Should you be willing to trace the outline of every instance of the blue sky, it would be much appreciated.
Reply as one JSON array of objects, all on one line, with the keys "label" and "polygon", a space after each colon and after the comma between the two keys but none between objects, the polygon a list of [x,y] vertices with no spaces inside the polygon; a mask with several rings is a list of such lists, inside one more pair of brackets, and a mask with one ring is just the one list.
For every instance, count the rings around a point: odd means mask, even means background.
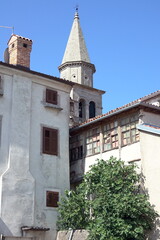
[{"label": "blue sky", "polygon": [[[30,0],[26,1],[18,0],[13,1],[9,0],[1,1],[0,26],[14,26],[16,34],[33,39],[33,47],[31,57],[31,69],[40,72],[59,77],[59,73],[57,68],[61,63],[73,20],[76,4],[79,4],[79,11],[80,21],[90,57],[91,62],[95,64],[97,70],[94,76],[94,87],[106,91],[103,100],[103,113],[160,89],[160,0],[75,0],[47,0],[43,1],[39,0]],[[7,42],[11,34],[11,29],[0,28],[0,61],[3,61],[3,52],[7,46]]]}]

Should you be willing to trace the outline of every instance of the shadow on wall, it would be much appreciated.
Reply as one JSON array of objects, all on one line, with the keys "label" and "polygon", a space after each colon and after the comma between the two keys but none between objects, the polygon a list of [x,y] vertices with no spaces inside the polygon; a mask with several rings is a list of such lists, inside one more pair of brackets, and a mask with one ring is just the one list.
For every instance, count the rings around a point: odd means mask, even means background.
[{"label": "shadow on wall", "polygon": [[156,240],[160,239],[160,218],[157,218],[156,223],[155,221],[155,226],[151,232],[149,232],[148,237],[147,239],[150,240]]},{"label": "shadow on wall", "polygon": [[[158,216],[155,222],[154,226],[152,230],[148,232],[147,240],[156,240],[160,239],[160,216]],[[144,173],[141,173],[141,183],[139,187],[139,191],[142,193],[143,193],[149,196],[149,192],[147,188],[145,188],[145,181],[146,177],[142,174]],[[152,205],[153,208],[155,208],[155,205]]]},{"label": "shadow on wall", "polygon": [[13,236],[13,235],[8,228],[1,218],[0,219],[0,234],[4,235],[5,236]]}]

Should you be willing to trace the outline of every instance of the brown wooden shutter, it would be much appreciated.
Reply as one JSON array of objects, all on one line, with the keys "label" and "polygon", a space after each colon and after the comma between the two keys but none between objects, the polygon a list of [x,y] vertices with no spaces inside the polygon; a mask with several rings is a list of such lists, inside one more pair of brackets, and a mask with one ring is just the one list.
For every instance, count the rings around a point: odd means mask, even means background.
[{"label": "brown wooden shutter", "polygon": [[49,144],[50,138],[50,133],[49,129],[45,128],[43,128],[43,151],[44,153],[48,153],[50,149],[49,145],[51,144]]},{"label": "brown wooden shutter", "polygon": [[46,194],[46,206],[49,207],[58,207],[59,196],[59,192],[47,191]]},{"label": "brown wooden shutter", "polygon": [[54,155],[58,155],[58,130],[56,129],[52,129],[44,127],[43,130],[43,153]]},{"label": "brown wooden shutter", "polygon": [[0,89],[2,89],[2,79],[0,75]]},{"label": "brown wooden shutter", "polygon": [[50,89],[46,89],[46,102],[57,105],[57,91],[52,90]]},{"label": "brown wooden shutter", "polygon": [[52,129],[51,134],[50,149],[51,153],[54,155],[58,155],[58,131],[56,129]]}]

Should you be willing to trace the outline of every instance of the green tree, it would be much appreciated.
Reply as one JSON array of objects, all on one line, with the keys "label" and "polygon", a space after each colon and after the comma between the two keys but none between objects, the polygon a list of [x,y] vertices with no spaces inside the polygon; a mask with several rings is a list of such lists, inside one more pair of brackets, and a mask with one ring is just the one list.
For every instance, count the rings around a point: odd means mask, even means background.
[{"label": "green tree", "polygon": [[155,220],[157,215],[153,208],[151,206],[148,200],[148,195],[141,191],[140,190],[141,176],[136,171],[136,166],[132,164],[127,165],[122,161],[112,157],[108,161],[98,160],[97,164],[93,165],[88,173],[84,177],[83,182],[77,187],[75,191],[66,191],[66,197],[62,199],[59,209],[60,216],[58,222],[58,228],[62,230],[71,228],[74,229],[88,229],[90,233],[89,235],[89,239],[94,240],[144,240],[146,236],[147,231],[152,229]]}]

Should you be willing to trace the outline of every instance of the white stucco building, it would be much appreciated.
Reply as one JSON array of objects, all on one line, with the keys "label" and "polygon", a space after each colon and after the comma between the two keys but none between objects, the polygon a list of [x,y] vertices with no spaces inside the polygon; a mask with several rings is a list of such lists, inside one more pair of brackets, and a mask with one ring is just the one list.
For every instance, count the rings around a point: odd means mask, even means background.
[{"label": "white stucco building", "polygon": [[[11,59],[20,58],[23,51],[30,51],[31,40],[13,34],[9,42],[9,48],[11,41],[13,53],[11,52],[9,58],[11,60],[10,64],[0,62],[0,78],[1,84],[0,107],[0,131],[1,135],[0,152],[0,216],[8,231],[14,236],[35,236],[41,232],[41,239],[54,239],[56,234],[57,204],[64,192],[64,190],[69,188],[69,152],[68,147],[69,137],[68,128],[69,124],[70,92],[73,84],[64,80],[29,70],[29,65],[25,65],[26,58],[23,60],[24,64],[17,64]],[[25,54],[28,62],[29,55]]]}]

